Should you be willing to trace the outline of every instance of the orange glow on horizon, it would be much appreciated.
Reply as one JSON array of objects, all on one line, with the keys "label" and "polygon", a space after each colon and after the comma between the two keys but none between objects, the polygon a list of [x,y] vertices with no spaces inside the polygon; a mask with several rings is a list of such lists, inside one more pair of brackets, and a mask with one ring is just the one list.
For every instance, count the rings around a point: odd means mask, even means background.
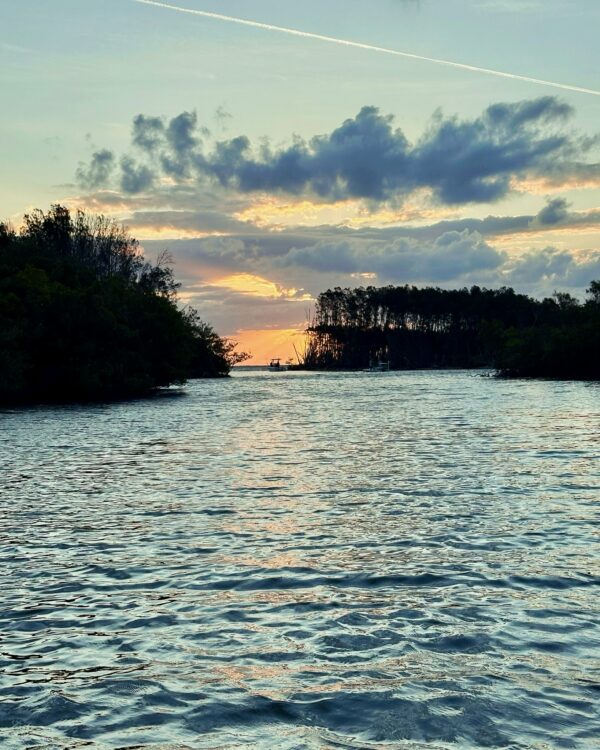
[{"label": "orange glow on horizon", "polygon": [[310,295],[303,294],[301,290],[294,288],[285,288],[276,283],[265,278],[257,275],[246,273],[239,273],[220,278],[213,281],[209,284],[210,286],[226,288],[235,292],[248,295],[273,299],[279,299],[284,298],[303,301],[311,300]]},{"label": "orange glow on horizon", "polygon": [[246,364],[259,365],[267,365],[272,358],[279,358],[284,362],[290,359],[297,364],[296,352],[294,350],[294,345],[301,357],[304,350],[306,334],[302,328],[285,329],[241,330],[229,337],[238,343],[237,351],[250,353],[251,357]]}]

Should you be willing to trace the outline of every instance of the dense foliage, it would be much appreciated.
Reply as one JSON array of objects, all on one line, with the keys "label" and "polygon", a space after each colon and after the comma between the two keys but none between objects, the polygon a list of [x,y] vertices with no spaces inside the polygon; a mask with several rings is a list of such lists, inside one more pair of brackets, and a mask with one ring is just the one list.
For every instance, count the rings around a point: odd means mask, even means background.
[{"label": "dense foliage", "polygon": [[470,289],[446,290],[436,288],[396,287],[344,289],[338,288],[324,292],[318,298],[315,319],[309,330],[310,337],[306,357],[307,367],[352,369],[365,368],[377,360],[388,361],[394,369],[445,367],[493,367],[508,375],[589,378],[600,378],[600,282],[592,282],[585,305],[563,292],[540,301],[506,288],[491,290],[475,286]]},{"label": "dense foliage", "polygon": [[47,213],[38,210],[26,216],[20,232],[0,223],[0,401],[7,402],[113,398],[147,393],[156,387],[183,382],[186,378],[226,375],[237,358],[231,343],[222,339],[192,311],[180,310],[175,297],[177,285],[165,255],[154,264],[145,260],[137,244],[122,227],[103,217],[92,217],[80,212],[73,216],[65,207],[55,206]]}]

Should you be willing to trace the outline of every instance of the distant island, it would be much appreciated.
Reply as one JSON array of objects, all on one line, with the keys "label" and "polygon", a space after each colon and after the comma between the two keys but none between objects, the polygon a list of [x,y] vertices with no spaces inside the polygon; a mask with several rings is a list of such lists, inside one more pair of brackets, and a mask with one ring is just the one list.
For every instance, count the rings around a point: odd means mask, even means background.
[{"label": "distant island", "polygon": [[245,359],[246,355],[235,352],[235,344],[219,336],[193,309],[182,309],[176,302],[177,287],[167,254],[153,264],[144,258],[135,239],[122,227],[107,218],[78,212],[73,216],[67,208],[56,204],[47,213],[37,210],[26,216],[19,232],[0,222],[0,404],[109,399],[146,395],[158,387],[181,383],[191,378],[227,376],[232,366]]},{"label": "distant island", "polygon": [[511,288],[487,289],[474,286],[469,289],[447,290],[432,287],[398,286],[334,289],[324,292],[318,297],[314,321],[310,325],[304,364],[308,369],[366,369],[377,363],[389,364],[390,369],[447,368],[493,368],[504,376],[588,379],[600,379],[600,281],[592,281],[584,304],[567,293],[555,293],[553,297],[539,300],[517,293]]}]

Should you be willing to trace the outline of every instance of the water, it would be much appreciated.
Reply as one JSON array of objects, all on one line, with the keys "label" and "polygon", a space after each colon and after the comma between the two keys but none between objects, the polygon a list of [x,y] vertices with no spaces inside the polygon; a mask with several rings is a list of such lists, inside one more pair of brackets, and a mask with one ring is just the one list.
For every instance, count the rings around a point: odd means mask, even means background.
[{"label": "water", "polygon": [[186,394],[113,405],[5,410],[0,415],[0,745],[7,750],[75,748],[278,748],[599,748],[600,647],[598,521],[600,478],[600,384],[500,381],[471,373],[277,374],[245,370],[226,381],[192,383]]}]

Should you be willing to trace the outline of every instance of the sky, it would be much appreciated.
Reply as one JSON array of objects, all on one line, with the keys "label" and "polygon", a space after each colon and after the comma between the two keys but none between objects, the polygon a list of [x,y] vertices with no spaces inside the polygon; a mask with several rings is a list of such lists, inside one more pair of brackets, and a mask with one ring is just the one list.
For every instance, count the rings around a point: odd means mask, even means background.
[{"label": "sky", "polygon": [[[319,292],[333,286],[408,284],[450,287],[507,285],[539,297],[562,289],[582,298],[590,281],[600,276],[600,51],[597,44],[600,4],[594,0],[306,0],[302,4],[269,0],[176,0],[172,8],[129,0],[8,0],[0,4],[0,217],[18,225],[26,211],[56,203],[105,214],[125,223],[151,259],[167,248],[173,260],[182,302],[196,306],[204,319],[252,353],[254,364],[294,354]],[[366,45],[358,47],[236,23],[184,11],[212,13]],[[376,47],[515,75],[510,78],[367,48]],[[522,79],[538,79],[561,86],[544,85]]]}]

